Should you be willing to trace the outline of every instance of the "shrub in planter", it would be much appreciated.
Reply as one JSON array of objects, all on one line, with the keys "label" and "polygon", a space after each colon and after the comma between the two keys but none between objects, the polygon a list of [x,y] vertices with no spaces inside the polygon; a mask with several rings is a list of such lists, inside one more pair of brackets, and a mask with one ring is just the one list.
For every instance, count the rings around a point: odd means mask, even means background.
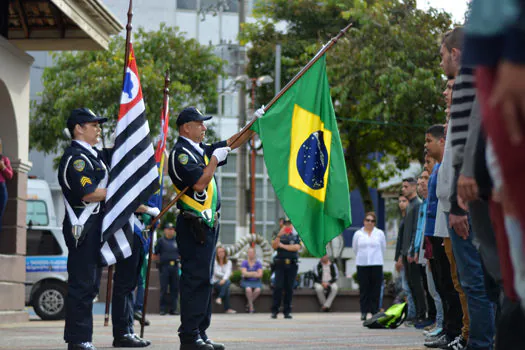
[{"label": "shrub in planter", "polygon": [[240,270],[236,270],[234,271],[233,271],[230,277],[230,279],[231,283],[236,285],[240,285],[240,282],[242,278],[242,273]]}]

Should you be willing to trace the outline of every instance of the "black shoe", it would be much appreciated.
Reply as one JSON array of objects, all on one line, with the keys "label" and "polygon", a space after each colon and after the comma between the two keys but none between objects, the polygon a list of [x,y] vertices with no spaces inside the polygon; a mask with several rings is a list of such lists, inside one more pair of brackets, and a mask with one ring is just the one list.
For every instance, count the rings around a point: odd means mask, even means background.
[{"label": "black shoe", "polygon": [[166,315],[167,313],[165,311],[161,311],[158,313],[162,316]]},{"label": "black shoe", "polygon": [[[139,321],[140,324],[142,321],[142,316],[143,316],[141,312],[139,311],[135,311],[133,316],[135,320]],[[147,319],[145,319],[144,325],[147,326],[151,325],[150,324],[150,321]]]},{"label": "black shoe", "polygon": [[366,313],[362,313],[361,317],[361,321],[365,321],[366,319]]},{"label": "black shoe", "polygon": [[208,339],[204,342],[207,344],[212,346],[214,350],[223,350],[225,349],[225,345],[221,343],[216,343],[209,339]]},{"label": "black shoe", "polygon": [[284,317],[286,319],[292,319],[293,318],[291,314],[285,314]]},{"label": "black shoe", "polygon": [[181,344],[180,346],[180,350],[214,350],[214,348],[212,345],[208,344],[201,339],[199,339],[195,342],[190,344]]},{"label": "black shoe", "polygon": [[169,312],[170,315],[179,315],[179,313],[177,311],[171,310]]},{"label": "black shoe", "polygon": [[95,346],[90,342],[86,342],[82,343],[74,344],[68,343],[68,350],[97,350]]},{"label": "black shoe", "polygon": [[271,316],[272,319],[276,319],[277,317],[277,313],[272,313]]},{"label": "black shoe", "polygon": [[440,348],[444,346],[446,346],[454,339],[450,339],[447,334],[444,334],[434,339],[425,342],[423,346],[430,348]]},{"label": "black shoe", "polygon": [[461,336],[463,335],[460,335],[457,337],[445,347],[442,347],[442,349],[454,350],[458,350],[467,349],[467,341]]},{"label": "black shoe", "polygon": [[113,347],[122,348],[137,348],[146,347],[150,345],[151,344],[150,342],[143,339],[134,334],[127,334],[122,336],[118,339],[114,339],[113,342]]}]

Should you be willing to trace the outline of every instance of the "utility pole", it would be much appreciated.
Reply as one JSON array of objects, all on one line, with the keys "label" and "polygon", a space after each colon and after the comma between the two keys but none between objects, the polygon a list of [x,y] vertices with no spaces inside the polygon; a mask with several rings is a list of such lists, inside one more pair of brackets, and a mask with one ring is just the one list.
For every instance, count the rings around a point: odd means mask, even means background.
[{"label": "utility pole", "polygon": [[[237,220],[236,229],[236,240],[244,236],[248,233],[247,218],[247,181],[246,177],[247,173],[247,152],[246,143],[238,148],[237,153],[237,160],[236,164],[237,170],[237,208],[236,216]],[[239,115],[238,122],[238,130],[242,129],[246,124],[246,83],[244,82],[239,86],[238,105],[238,111]],[[238,76],[242,76],[246,74],[246,56],[245,47],[239,43],[238,64]],[[241,32],[243,24],[245,21],[245,0],[238,0],[239,4],[238,8],[239,12],[239,33]]]}]

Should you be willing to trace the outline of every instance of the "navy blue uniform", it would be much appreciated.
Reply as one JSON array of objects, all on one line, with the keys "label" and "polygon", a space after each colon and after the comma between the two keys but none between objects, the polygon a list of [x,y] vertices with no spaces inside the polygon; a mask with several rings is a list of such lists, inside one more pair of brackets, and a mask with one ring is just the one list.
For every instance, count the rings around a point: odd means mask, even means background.
[{"label": "navy blue uniform", "polygon": [[[212,276],[215,250],[219,232],[217,220],[212,228],[203,223],[201,233],[196,232],[194,220],[186,217],[182,214],[177,216],[176,227],[177,234],[176,238],[181,256],[182,272],[180,281],[181,313],[181,325],[179,329],[179,335],[182,344],[190,344],[200,339],[207,341],[206,330],[209,326],[211,321],[211,299],[212,287],[211,280]],[[194,193],[192,187],[202,175],[207,162],[205,158],[194,148],[190,142],[180,136],[171,152],[169,159],[169,175],[174,185],[181,190],[186,187],[190,187],[186,194],[188,198],[193,199],[202,205],[207,197]],[[199,144],[209,160],[214,149],[227,146],[226,140],[211,145]],[[216,209],[220,209],[220,196],[216,188],[217,195],[216,200]],[[182,212],[187,208],[180,201],[176,204]],[[219,166],[226,163],[222,162]]]},{"label": "navy blue uniform", "polygon": [[[71,220],[67,211],[63,223],[63,234],[69,251],[67,264],[68,274],[68,293],[66,301],[66,316],[64,336],[65,341],[73,344],[92,341],[93,325],[92,309],[93,301],[99,290],[100,276],[100,265],[101,229],[104,207],[104,203],[100,202],[97,208],[85,223],[78,246],[73,236]],[[94,192],[107,173],[106,167],[100,157],[100,153],[93,149],[95,155],[74,140],[65,151],[61,159],[58,171],[58,179],[64,196],[78,218],[88,204],[81,200],[86,195]]]},{"label": "navy blue uniform", "polygon": [[[180,258],[178,246],[176,241],[176,237],[169,239],[164,237],[159,239],[155,247],[154,253],[160,256],[160,265],[159,269],[160,275],[161,294],[160,299],[160,312],[175,312],[177,308],[179,288],[179,268],[178,263]],[[168,287],[169,287],[171,299],[171,309],[167,311]]]},{"label": "navy blue uniform", "polygon": [[[283,292],[284,289],[284,306],[283,311],[284,315],[289,315],[291,312],[291,305],[293,293],[293,288],[298,269],[297,260],[298,262],[299,252],[291,252],[278,247],[277,254],[274,259],[275,270],[275,285],[273,295],[272,314],[275,315],[279,313]],[[291,233],[289,234],[283,234],[280,238],[280,242],[285,245],[290,245],[301,244],[300,236],[296,233]]]}]

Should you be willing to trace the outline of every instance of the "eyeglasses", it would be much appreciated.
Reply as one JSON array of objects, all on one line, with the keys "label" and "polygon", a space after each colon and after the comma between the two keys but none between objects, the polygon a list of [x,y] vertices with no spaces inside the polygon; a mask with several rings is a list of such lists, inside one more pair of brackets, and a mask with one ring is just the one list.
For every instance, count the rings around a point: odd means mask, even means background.
[{"label": "eyeglasses", "polygon": [[365,222],[370,222],[374,223],[377,221],[373,219],[365,219]]}]

